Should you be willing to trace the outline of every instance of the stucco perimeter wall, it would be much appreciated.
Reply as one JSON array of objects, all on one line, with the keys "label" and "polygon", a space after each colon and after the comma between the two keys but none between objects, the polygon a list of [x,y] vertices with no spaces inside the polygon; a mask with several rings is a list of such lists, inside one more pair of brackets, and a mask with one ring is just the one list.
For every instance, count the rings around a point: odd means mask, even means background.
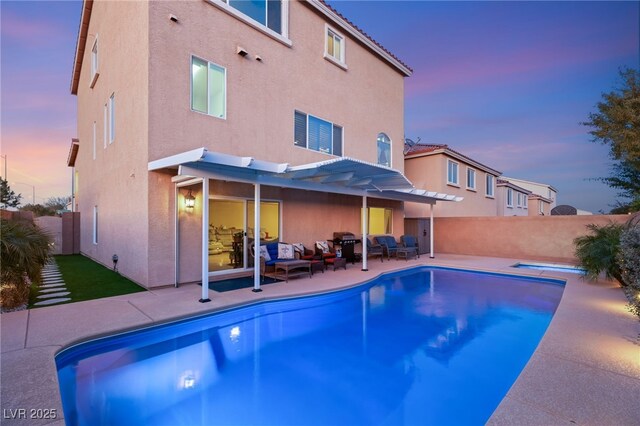
[{"label": "stucco perimeter wall", "polygon": [[573,240],[577,237],[588,233],[586,225],[593,223],[603,225],[611,221],[623,223],[630,219],[628,215],[602,215],[600,216],[542,216],[520,217],[484,217],[436,218],[434,222],[435,255],[442,253],[459,254],[563,262],[575,262]]}]

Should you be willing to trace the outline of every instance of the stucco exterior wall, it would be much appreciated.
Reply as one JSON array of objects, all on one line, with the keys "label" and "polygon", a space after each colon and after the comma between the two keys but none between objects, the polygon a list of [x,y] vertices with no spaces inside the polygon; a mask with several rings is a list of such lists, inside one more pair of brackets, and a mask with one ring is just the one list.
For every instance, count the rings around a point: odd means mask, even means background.
[{"label": "stucco exterior wall", "polygon": [[[539,199],[529,199],[529,207],[528,216],[540,216],[542,215],[547,216],[551,215],[552,204]],[[542,210],[543,214],[540,213],[540,205],[542,205]]]},{"label": "stucco exterior wall", "polygon": [[[443,154],[436,154],[425,156],[405,159],[405,174],[416,188],[459,196],[465,198],[460,202],[437,202],[434,208],[434,217],[486,216],[495,216],[497,207],[495,198],[486,196],[486,172],[463,162]],[[414,203],[405,203],[405,214],[407,218],[425,218],[430,216],[429,205]],[[449,158],[458,163],[459,186],[447,184],[447,162]],[[466,188],[466,180],[467,166],[476,170],[476,190],[471,190]],[[494,194],[496,189],[494,180]]]},{"label": "stucco exterior wall", "polygon": [[[120,273],[142,284],[147,282],[148,229],[145,225],[149,219],[147,199],[148,190],[147,153],[148,129],[148,56],[148,4],[144,2],[119,2],[117,7],[112,7],[112,2],[94,2],[77,94],[78,108],[78,123],[77,134],[80,144],[76,164],[78,175],[77,201],[81,217],[81,252],[103,264],[111,266],[111,255],[118,254]],[[113,92],[115,96],[115,141],[104,146],[104,106]],[[93,88],[90,88],[91,51],[96,35],[98,39],[99,76]],[[98,244],[93,244],[93,207],[98,205]],[[93,160],[93,125],[96,121],[96,158]]]},{"label": "stucco exterior wall", "polygon": [[[329,159],[333,156],[294,146],[294,111],[299,110],[344,127],[343,155],[376,163],[376,140],[379,132],[385,132],[392,140],[392,166],[402,172],[403,166],[403,76],[342,31],[345,38],[347,71],[324,59],[325,19],[301,2],[289,1],[289,37],[293,46],[288,47],[204,1],[166,1],[150,3],[150,106],[149,135],[151,160],[203,146],[210,150],[278,162],[301,164]],[[227,118],[222,119],[192,111],[190,103],[190,63],[192,54],[227,69]],[[238,45],[249,51],[249,56],[243,57],[235,53]],[[180,21],[176,24],[168,19],[169,14],[175,14]],[[259,55],[263,61],[257,61],[254,56]]]},{"label": "stucco exterior wall", "polygon": [[[513,196],[512,205],[510,208],[507,204],[507,186],[498,186],[496,189],[496,198],[497,216],[528,216],[532,215],[530,211],[529,204],[531,204],[528,200],[528,194],[512,188]],[[518,206],[517,201],[518,193],[522,197],[521,200],[527,200],[527,208],[522,205]]]},{"label": "stucco exterior wall", "polygon": [[508,177],[504,177],[504,179],[514,183],[514,184],[532,192],[533,193],[549,199],[551,200],[551,205],[550,209],[554,208],[557,204],[557,192],[550,188],[549,184],[528,181],[515,178]]},{"label": "stucco exterior wall", "polygon": [[439,218],[434,221],[435,254],[444,253],[502,257],[508,258],[564,262],[575,262],[573,241],[576,237],[588,234],[587,225],[593,223],[602,225],[611,222],[625,223],[630,217],[626,215],[604,215],[600,216],[548,216],[502,217],[446,218]]}]

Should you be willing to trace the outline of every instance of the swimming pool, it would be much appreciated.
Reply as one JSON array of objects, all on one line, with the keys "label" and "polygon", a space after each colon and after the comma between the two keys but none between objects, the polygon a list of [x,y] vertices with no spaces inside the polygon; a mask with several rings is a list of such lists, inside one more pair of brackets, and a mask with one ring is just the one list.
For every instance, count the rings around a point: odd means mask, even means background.
[{"label": "swimming pool", "polygon": [[566,272],[576,274],[585,274],[585,270],[579,267],[570,265],[551,264],[535,263],[525,263],[519,262],[511,267],[517,268],[539,270],[561,272]]},{"label": "swimming pool", "polygon": [[68,424],[176,424],[236,425],[259,424],[277,425],[480,424],[486,422],[517,377],[540,341],[563,294],[563,281],[424,267],[385,275],[361,286],[328,294],[263,303],[83,343],[61,351],[56,358],[65,417]]}]

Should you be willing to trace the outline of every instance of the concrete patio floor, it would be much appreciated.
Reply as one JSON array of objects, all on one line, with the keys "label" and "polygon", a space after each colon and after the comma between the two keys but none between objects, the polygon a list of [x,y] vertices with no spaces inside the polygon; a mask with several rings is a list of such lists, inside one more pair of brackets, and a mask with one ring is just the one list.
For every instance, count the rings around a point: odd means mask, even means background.
[{"label": "concrete patio floor", "polygon": [[[514,269],[509,266],[527,259],[509,259],[439,254],[436,259],[393,260],[382,263],[375,259],[369,260],[369,272],[360,272],[360,265],[349,265],[347,270],[327,271],[310,279],[303,277],[284,283],[265,285],[262,293],[254,293],[247,289],[219,293],[211,291],[212,303],[198,304],[201,288],[197,285],[156,289],[152,291],[90,301],[1,314],[1,395],[2,423],[7,425],[64,424],[54,356],[60,349],[73,343],[101,335],[258,301],[333,290],[352,286],[376,277],[381,273],[424,264],[526,275],[562,278],[568,280],[562,300],[545,335],[527,365],[487,423],[495,425],[511,424],[552,425],[559,424],[640,425],[640,406],[637,401],[640,390],[640,321],[625,309],[626,299],[617,285],[604,279],[596,283],[585,282],[576,274]],[[29,409],[56,409],[57,419],[34,419],[29,416]],[[26,409],[26,418],[11,419],[18,409]]]}]

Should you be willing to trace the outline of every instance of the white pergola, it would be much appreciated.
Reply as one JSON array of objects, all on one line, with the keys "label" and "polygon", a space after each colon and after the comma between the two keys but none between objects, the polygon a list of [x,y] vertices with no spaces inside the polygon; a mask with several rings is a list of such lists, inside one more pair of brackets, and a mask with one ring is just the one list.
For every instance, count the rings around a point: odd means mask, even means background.
[{"label": "white pergola", "polygon": [[[433,207],[437,201],[458,202],[463,199],[460,197],[414,188],[413,184],[400,172],[391,168],[346,157],[342,157],[320,162],[294,166],[284,163],[277,163],[209,151],[203,147],[149,162],[148,171],[156,171],[167,169],[177,172],[171,180],[175,183],[176,225],[176,248],[175,253],[177,286],[179,257],[177,232],[178,224],[178,187],[202,182],[204,200],[209,198],[209,179],[246,183],[254,185],[254,229],[260,229],[260,205],[262,185],[358,196],[362,198],[363,271],[367,271],[367,198],[376,198],[430,204],[430,255],[433,259]],[[208,239],[209,203],[204,201],[202,209],[202,293],[201,302],[210,301],[208,285],[209,277],[208,252]],[[254,261],[254,291],[260,291],[260,262]],[[260,238],[254,238],[254,252],[259,253]]]}]

